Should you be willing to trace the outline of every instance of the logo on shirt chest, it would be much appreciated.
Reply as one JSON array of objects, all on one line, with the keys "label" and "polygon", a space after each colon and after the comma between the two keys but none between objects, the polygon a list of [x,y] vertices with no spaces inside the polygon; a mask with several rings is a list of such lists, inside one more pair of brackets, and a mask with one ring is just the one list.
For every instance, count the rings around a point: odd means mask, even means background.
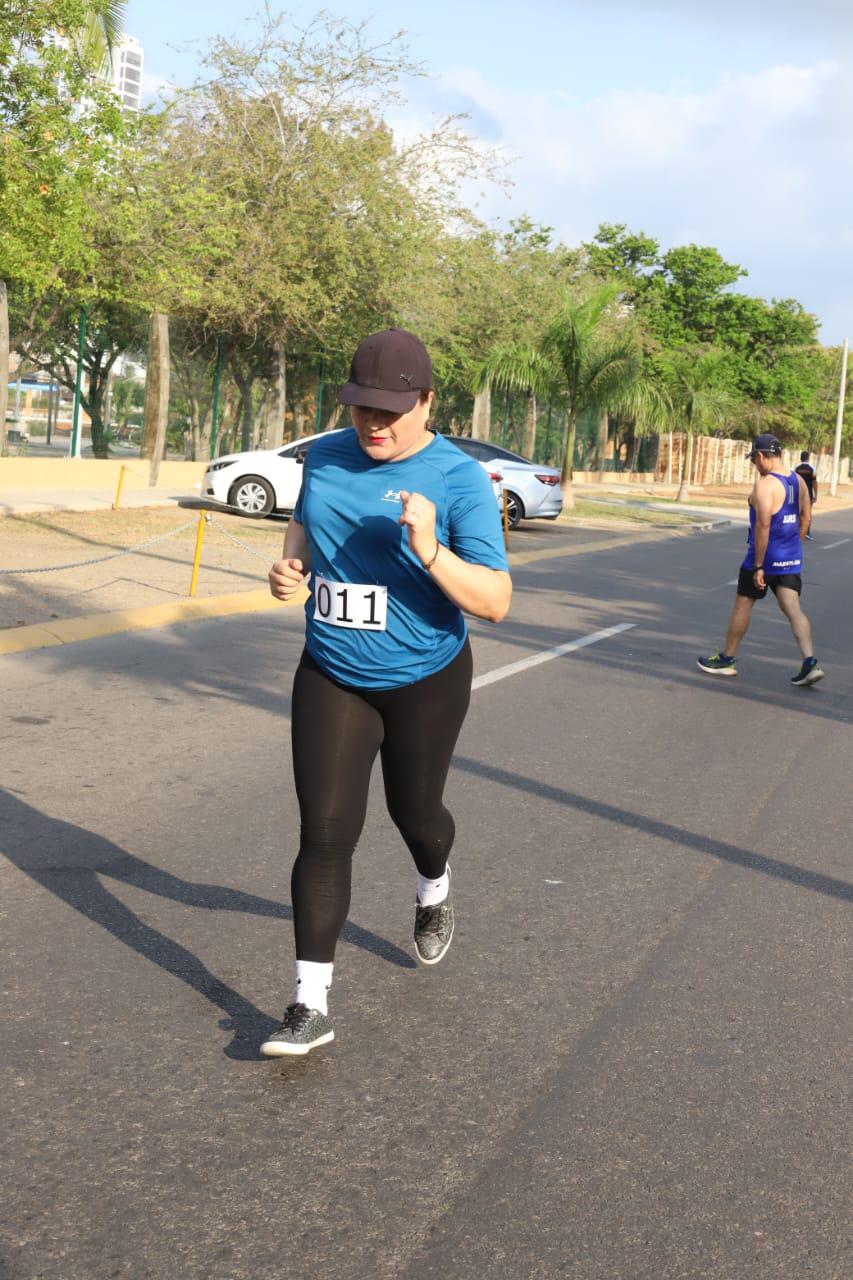
[{"label": "logo on shirt chest", "polygon": [[401,491],[392,489],[388,489],[381,499],[383,501],[398,503],[401,501]]}]

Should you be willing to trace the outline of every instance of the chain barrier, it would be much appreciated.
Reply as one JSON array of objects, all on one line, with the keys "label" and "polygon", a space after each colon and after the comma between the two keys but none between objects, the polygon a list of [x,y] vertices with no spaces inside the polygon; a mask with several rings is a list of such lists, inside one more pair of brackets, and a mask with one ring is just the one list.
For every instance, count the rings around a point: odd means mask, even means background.
[{"label": "chain barrier", "polygon": [[208,512],[202,511],[198,517],[164,533],[159,534],[138,544],[99,556],[55,566],[47,566],[32,568],[0,568],[0,575],[31,575],[60,572],[96,565],[141,552],[178,535],[197,524],[197,534],[188,596],[195,597],[200,569],[204,530],[206,525],[211,524],[226,538],[247,553],[267,565],[269,561],[269,551],[261,552],[253,548],[216,521]]},{"label": "chain barrier", "polygon": [[63,571],[75,568],[86,567],[136,553],[178,535],[194,525],[197,522],[193,519],[168,532],[153,537],[139,544],[103,556],[56,566],[50,566],[35,568],[0,568],[0,575],[27,575]]},{"label": "chain barrier", "polygon": [[211,516],[209,521],[220,533],[240,547],[249,554],[260,560],[265,564],[269,564],[269,552],[263,553],[259,552],[242,541],[223,526],[221,525]]}]

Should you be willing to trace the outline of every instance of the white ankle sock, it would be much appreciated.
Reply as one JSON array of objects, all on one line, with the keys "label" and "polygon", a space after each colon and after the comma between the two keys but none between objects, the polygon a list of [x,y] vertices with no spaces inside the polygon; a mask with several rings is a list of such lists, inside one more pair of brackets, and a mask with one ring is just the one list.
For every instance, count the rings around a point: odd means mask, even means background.
[{"label": "white ankle sock", "polygon": [[450,868],[446,867],[445,874],[437,879],[429,879],[417,873],[417,879],[418,883],[417,896],[418,903],[424,907],[437,905],[445,901],[449,893],[450,875]]},{"label": "white ankle sock", "polygon": [[328,1013],[327,995],[332,982],[333,964],[296,960],[296,986],[295,1003],[301,1003],[324,1014]]}]

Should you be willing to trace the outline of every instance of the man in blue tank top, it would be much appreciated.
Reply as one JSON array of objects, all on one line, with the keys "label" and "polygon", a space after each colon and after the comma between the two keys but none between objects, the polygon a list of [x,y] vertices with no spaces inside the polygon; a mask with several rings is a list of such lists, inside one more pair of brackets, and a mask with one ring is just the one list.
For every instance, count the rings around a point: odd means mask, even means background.
[{"label": "man in blue tank top", "polygon": [[769,586],[790,626],[803,658],[802,666],[790,683],[799,686],[813,685],[825,675],[814,656],[811,625],[800,604],[802,588],[802,538],[809,529],[811,518],[811,499],[806,481],[794,471],[784,474],[774,470],[782,453],[780,442],[773,434],[765,433],[756,437],[749,455],[757,473],[749,503],[750,523],[746,555],[739,572],[736,599],[729,619],[723,651],[697,660],[700,669],[711,675],[733,676],[737,674],[735,654],[748,629],[754,602],[766,596]]}]

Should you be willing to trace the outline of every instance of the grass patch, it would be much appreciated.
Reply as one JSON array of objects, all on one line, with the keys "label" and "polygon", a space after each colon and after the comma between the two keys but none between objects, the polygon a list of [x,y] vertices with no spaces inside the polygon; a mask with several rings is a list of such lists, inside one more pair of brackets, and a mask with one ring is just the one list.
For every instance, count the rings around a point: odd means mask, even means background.
[{"label": "grass patch", "polygon": [[[198,519],[198,512],[174,506],[127,508],[115,512],[111,510],[47,512],[0,517],[0,543],[10,548],[16,544],[38,542],[69,546],[81,542],[108,547],[130,546]],[[286,526],[281,521],[251,520],[213,512],[216,522],[244,541],[260,546],[277,544],[280,548]],[[193,527],[185,530],[178,540],[195,538],[195,531]]]},{"label": "grass patch", "polygon": [[574,510],[566,513],[566,518],[603,519],[631,524],[666,525],[678,526],[691,525],[697,522],[689,514],[676,512],[647,510],[640,506],[623,506],[598,503],[577,497]]}]

